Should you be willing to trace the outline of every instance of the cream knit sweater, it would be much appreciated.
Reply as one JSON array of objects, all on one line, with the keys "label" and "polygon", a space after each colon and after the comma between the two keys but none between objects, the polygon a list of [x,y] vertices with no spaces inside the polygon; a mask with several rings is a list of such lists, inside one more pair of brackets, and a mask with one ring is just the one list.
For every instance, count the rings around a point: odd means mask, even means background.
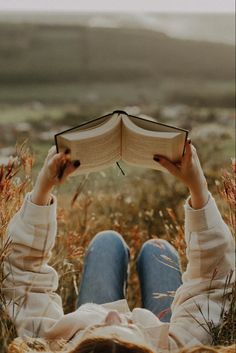
[{"label": "cream knit sweater", "polygon": [[[9,314],[15,321],[19,337],[36,337],[55,342],[64,338],[63,351],[68,351],[77,344],[84,329],[92,324],[100,323],[105,317],[109,309],[116,309],[131,320],[143,330],[148,338],[150,343],[156,352],[172,352],[177,351],[183,346],[192,346],[200,344],[211,344],[211,338],[205,329],[207,329],[206,323],[197,306],[199,305],[207,321],[219,322],[225,283],[227,277],[234,268],[234,243],[233,238],[227,226],[222,219],[213,197],[209,194],[208,203],[201,209],[195,210],[190,207],[188,198],[185,204],[185,233],[187,248],[188,266],[182,277],[183,283],[177,290],[171,307],[172,311],[171,323],[163,323],[152,313],[146,309],[136,308],[131,312],[125,300],[99,305],[89,303],[82,306],[70,314],[64,316],[61,299],[55,292],[58,286],[58,274],[48,263],[54,243],[57,229],[56,216],[57,201],[54,196],[52,205],[46,206],[40,206],[33,204],[30,200],[30,195],[28,193],[22,206],[12,219],[8,228],[8,235],[12,241],[12,251],[5,264],[6,279],[4,283],[4,293],[8,302]],[[230,302],[226,300],[226,308]]]}]

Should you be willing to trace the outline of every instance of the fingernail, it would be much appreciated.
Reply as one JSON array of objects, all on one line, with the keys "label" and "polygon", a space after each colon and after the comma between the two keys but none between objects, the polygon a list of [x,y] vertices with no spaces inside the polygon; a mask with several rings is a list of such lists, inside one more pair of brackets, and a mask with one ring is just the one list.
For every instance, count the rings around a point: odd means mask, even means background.
[{"label": "fingernail", "polygon": [[188,143],[191,144],[191,139],[188,139]]},{"label": "fingernail", "polygon": [[72,151],[68,148],[66,148],[64,152],[64,154],[68,154]]},{"label": "fingernail", "polygon": [[153,159],[158,162],[160,161],[160,158],[158,156],[154,156]]},{"label": "fingernail", "polygon": [[80,161],[79,160],[75,160],[73,163],[74,167],[76,167],[76,168],[80,166]]}]

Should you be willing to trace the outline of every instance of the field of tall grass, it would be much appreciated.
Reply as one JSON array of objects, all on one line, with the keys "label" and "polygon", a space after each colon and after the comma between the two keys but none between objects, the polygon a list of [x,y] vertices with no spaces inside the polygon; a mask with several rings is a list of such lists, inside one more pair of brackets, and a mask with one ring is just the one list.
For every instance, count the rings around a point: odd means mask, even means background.
[{"label": "field of tall grass", "polygon": [[[167,239],[175,246],[180,255],[183,269],[186,265],[184,232],[183,227],[183,203],[187,193],[180,185],[168,180],[159,172],[148,173],[131,171],[130,176],[119,178],[119,182],[109,174],[101,173],[97,179],[97,185],[92,178],[93,188],[87,179],[80,179],[77,186],[73,182],[73,188],[68,197],[59,186],[54,192],[58,197],[58,232],[56,244],[50,261],[58,272],[60,277],[58,292],[62,297],[65,313],[74,309],[83,265],[83,259],[86,247],[96,233],[105,229],[113,229],[120,232],[124,237],[131,249],[131,272],[129,282],[128,301],[131,309],[136,306],[140,305],[139,286],[135,268],[136,255],[143,242],[148,239],[158,237]],[[6,304],[1,289],[4,278],[3,273],[4,260],[11,250],[11,245],[6,236],[7,226],[11,218],[20,207],[25,195],[32,187],[32,172],[34,161],[32,154],[26,144],[17,147],[16,157],[5,166],[0,166],[0,301],[0,353],[6,353],[10,344],[17,336],[14,324],[8,316]],[[214,326],[210,321],[208,326],[212,339],[212,347],[195,348],[188,350],[184,349],[183,352],[233,352],[235,348],[236,316],[236,287],[232,292],[231,306],[227,313],[222,306],[222,319],[218,326]],[[220,203],[220,209],[225,220],[234,234],[235,222],[235,175],[236,171],[234,162],[228,168],[220,171],[215,180],[211,180],[209,187],[215,197]],[[33,352],[38,350],[42,351],[42,345],[36,339],[35,342],[30,341],[28,345],[24,345],[19,341],[11,345],[11,353]]]}]

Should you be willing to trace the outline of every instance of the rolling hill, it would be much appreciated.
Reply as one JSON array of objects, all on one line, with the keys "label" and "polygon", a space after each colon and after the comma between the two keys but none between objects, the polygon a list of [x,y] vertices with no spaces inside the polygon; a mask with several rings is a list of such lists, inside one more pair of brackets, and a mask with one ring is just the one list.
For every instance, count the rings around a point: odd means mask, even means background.
[{"label": "rolling hill", "polygon": [[183,78],[221,80],[232,80],[234,76],[234,47],[230,45],[198,41],[176,39],[156,31],[127,28],[94,28],[75,25],[42,24],[0,23],[0,84],[25,84],[34,82],[38,83],[100,81],[126,81],[143,79],[152,80],[167,78]]}]

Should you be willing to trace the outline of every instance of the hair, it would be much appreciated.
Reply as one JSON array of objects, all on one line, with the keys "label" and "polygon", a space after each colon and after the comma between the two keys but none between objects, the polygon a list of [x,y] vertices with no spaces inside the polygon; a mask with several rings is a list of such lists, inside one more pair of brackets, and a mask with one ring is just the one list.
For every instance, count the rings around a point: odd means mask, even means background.
[{"label": "hair", "polygon": [[154,351],[144,346],[138,345],[131,343],[125,342],[118,339],[108,338],[94,338],[90,339],[87,339],[81,343],[69,353],[126,353],[154,353]]}]

